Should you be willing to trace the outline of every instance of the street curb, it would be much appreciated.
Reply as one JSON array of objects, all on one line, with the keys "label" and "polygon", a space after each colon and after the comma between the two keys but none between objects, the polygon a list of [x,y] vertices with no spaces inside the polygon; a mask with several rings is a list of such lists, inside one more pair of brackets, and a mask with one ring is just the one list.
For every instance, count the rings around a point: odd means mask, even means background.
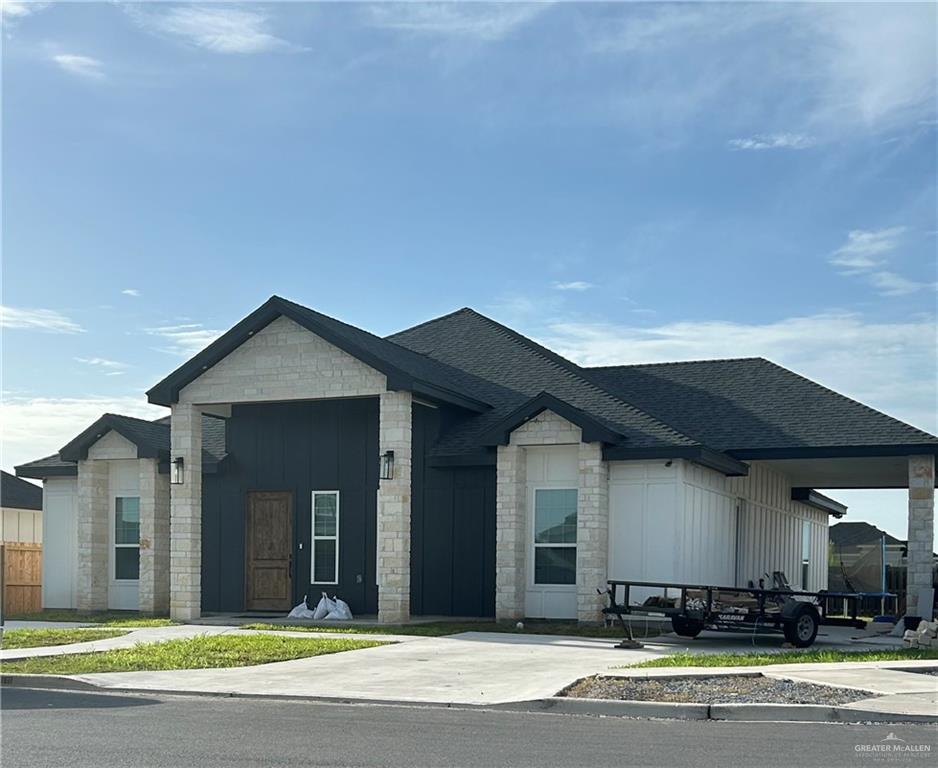
[{"label": "street curb", "polygon": [[328,704],[449,708],[454,709],[484,709],[521,712],[539,712],[564,715],[584,715],[646,719],[701,720],[721,721],[855,723],[860,722],[938,724],[938,716],[891,713],[823,705],[777,704],[712,704],[630,701],[566,697],[550,697],[528,701],[484,704],[410,701],[317,696],[296,696],[280,694],[173,690],[120,687],[104,687],[68,676],[52,675],[0,674],[0,686],[8,688],[59,690],[108,694],[129,694],[159,696],[187,696],[309,702]]},{"label": "street curb", "polygon": [[658,718],[692,720],[737,721],[766,721],[853,723],[870,721],[888,723],[938,723],[938,716],[889,713],[836,706],[801,704],[700,704],[630,701],[561,697],[553,697],[539,701],[544,710],[574,714],[644,718]]}]

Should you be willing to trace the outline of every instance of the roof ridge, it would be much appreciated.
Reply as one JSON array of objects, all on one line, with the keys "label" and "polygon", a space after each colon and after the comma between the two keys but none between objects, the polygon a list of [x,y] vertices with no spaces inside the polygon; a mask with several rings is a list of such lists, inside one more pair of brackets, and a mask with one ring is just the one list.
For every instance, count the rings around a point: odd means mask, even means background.
[{"label": "roof ridge", "polygon": [[667,422],[628,401],[585,374],[585,369],[515,330],[467,306],[463,311],[476,316],[494,328],[498,332],[537,355],[545,359],[567,376],[577,379],[594,390],[630,409],[635,413],[656,423],[673,435],[697,445],[703,445],[700,441],[682,432]]},{"label": "roof ridge", "polygon": [[667,361],[640,363],[620,364],[584,367],[587,370],[604,370],[624,368],[650,367],[657,366],[673,366],[693,364],[728,362],[759,361],[767,361],[766,358],[758,356],[747,356],[735,358],[730,357],[722,358],[710,358],[679,361]]},{"label": "roof ridge", "polygon": [[396,344],[397,342],[393,341],[393,337],[417,330],[437,322],[462,313],[470,313],[475,312],[469,306],[463,307],[419,323],[415,325],[405,328],[383,337],[384,339]]},{"label": "roof ridge", "polygon": [[834,390],[794,371],[778,364],[766,358],[759,358],[764,363],[780,370],[790,375],[798,378],[812,385],[817,388],[841,398],[861,407],[870,413],[887,418],[913,430],[923,436],[933,439],[938,439],[938,436],[932,434],[928,432],[877,409]]}]

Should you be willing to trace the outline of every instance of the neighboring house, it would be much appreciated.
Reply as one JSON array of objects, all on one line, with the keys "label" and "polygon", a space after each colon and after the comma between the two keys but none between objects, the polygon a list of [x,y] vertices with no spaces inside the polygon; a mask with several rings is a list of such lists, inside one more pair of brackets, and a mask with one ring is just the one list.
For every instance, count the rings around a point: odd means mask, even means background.
[{"label": "neighboring house", "polygon": [[595,589],[610,578],[742,585],[779,569],[796,585],[819,590],[827,585],[828,519],[846,509],[813,488],[911,487],[910,518],[917,533],[909,553],[930,552],[937,438],[866,407],[761,358],[585,369],[469,308],[382,338],[275,296],[147,392],[150,402],[171,408],[171,418],[148,422],[108,414],[51,457],[17,467],[18,475],[45,479],[49,570],[62,570],[58,602],[69,598],[80,608],[135,607],[188,620],[206,612],[285,611],[307,594],[336,593],[358,613],[393,622],[418,614],[433,615],[599,619],[602,602]]},{"label": "neighboring house", "polygon": [[[838,591],[879,592],[882,588],[883,564],[886,568],[887,591],[895,591],[898,585],[904,587],[907,556],[907,542],[898,539],[866,522],[840,522],[830,527],[829,590]],[[938,554],[933,554],[933,560],[938,566]]]},{"label": "neighboring house", "polygon": [[38,486],[4,471],[0,471],[0,542],[42,543],[42,521],[43,489]]}]

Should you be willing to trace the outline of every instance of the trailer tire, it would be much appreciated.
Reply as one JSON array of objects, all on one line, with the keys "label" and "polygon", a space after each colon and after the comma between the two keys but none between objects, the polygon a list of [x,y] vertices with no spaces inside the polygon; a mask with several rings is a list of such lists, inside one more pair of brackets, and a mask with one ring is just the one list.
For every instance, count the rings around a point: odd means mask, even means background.
[{"label": "trailer tire", "polygon": [[784,624],[784,635],[787,641],[796,647],[807,647],[813,644],[817,635],[820,624],[818,612],[812,605],[805,603],[799,603],[790,613],[787,617]]},{"label": "trailer tire", "polygon": [[704,627],[703,622],[694,619],[690,619],[682,616],[672,616],[672,627],[675,634],[682,637],[693,638],[697,637]]}]

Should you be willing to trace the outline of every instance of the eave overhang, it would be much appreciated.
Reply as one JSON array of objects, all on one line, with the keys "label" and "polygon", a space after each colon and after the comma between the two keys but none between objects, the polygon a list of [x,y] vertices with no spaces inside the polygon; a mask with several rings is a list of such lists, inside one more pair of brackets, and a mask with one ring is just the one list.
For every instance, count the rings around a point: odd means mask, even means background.
[{"label": "eave overhang", "polygon": [[608,461],[625,460],[672,459],[684,459],[715,470],[727,476],[746,476],[750,472],[747,464],[725,454],[706,447],[699,446],[659,447],[652,448],[621,446],[610,446],[605,448],[603,452],[603,458]]},{"label": "eave overhang", "polygon": [[791,489],[791,499],[805,504],[837,518],[842,518],[847,512],[847,506],[833,499],[810,488],[803,488],[800,487]]}]

